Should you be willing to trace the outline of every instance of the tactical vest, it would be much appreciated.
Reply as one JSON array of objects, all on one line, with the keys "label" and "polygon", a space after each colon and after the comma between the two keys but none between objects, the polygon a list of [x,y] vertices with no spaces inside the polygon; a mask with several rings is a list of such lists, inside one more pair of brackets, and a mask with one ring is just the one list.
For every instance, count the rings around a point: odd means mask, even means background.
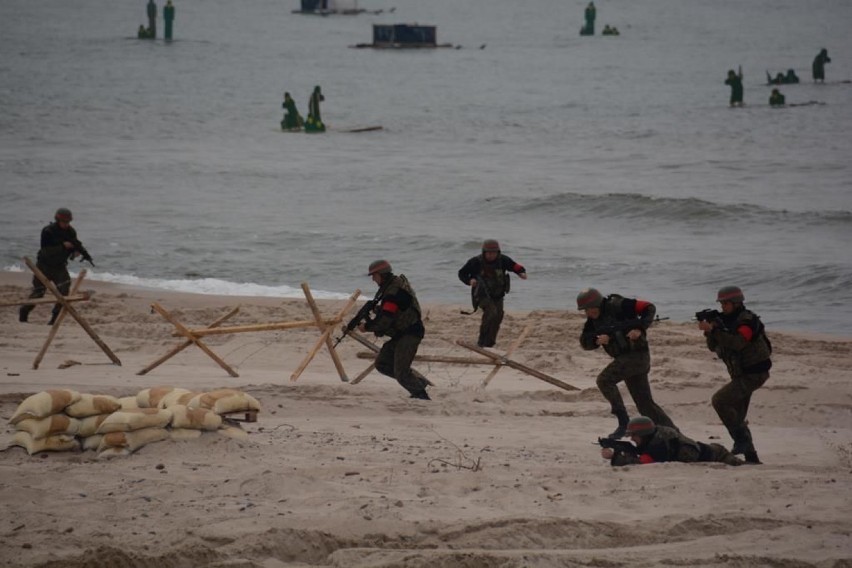
[{"label": "tactical vest", "polygon": [[[764,372],[754,370],[756,366],[770,359],[771,353],[771,344],[766,336],[764,326],[757,315],[747,309],[743,308],[736,318],[735,322],[728,327],[732,333],[736,333],[740,326],[745,325],[756,330],[755,334],[742,350],[727,348],[722,345],[717,345],[714,351],[725,364],[731,375],[754,372]],[[753,326],[755,321],[757,325]]]},{"label": "tactical vest", "polygon": [[406,277],[401,274],[393,278],[384,292],[383,297],[396,295],[401,290],[407,292],[412,298],[411,305],[405,310],[397,314],[393,321],[391,331],[391,335],[406,331],[413,325],[420,321],[422,316],[422,311],[414,291]]},{"label": "tactical vest", "polygon": [[502,266],[502,256],[499,254],[493,263],[487,263],[483,253],[480,257],[481,271],[481,275],[487,287],[489,295],[494,299],[499,299],[506,295],[510,289],[510,278],[506,271]]},{"label": "tactical vest", "polygon": [[67,265],[69,259],[74,251],[65,248],[63,242],[73,242],[77,240],[77,236],[76,231],[71,227],[63,228],[54,222],[43,228],[42,234],[49,234],[49,242],[45,248],[40,248],[37,255],[37,262],[42,265],[53,268],[61,268]]},{"label": "tactical vest", "polygon": [[[649,347],[645,332],[643,329],[640,338],[631,342],[627,337],[625,331],[618,331],[606,334],[610,336],[609,344],[602,346],[607,353],[614,358],[629,352],[649,352]],[[601,307],[601,314],[599,318],[593,321],[596,331],[605,329],[609,326],[626,321],[621,318],[623,297],[616,294],[610,294],[604,301]]]}]

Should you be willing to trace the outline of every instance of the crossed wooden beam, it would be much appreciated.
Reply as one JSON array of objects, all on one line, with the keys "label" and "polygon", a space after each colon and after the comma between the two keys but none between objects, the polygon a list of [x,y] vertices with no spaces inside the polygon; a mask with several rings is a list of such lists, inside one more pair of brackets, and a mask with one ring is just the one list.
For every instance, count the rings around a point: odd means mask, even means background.
[{"label": "crossed wooden beam", "polygon": [[165,354],[142,369],[137,374],[144,375],[190,346],[195,345],[206,354],[232,377],[239,377],[238,373],[211,349],[202,339],[207,336],[251,332],[271,331],[317,327],[321,332],[321,336],[291,377],[292,382],[297,379],[322,347],[326,345],[342,381],[348,381],[343,365],[332,346],[331,335],[336,325],[341,323],[343,317],[354,305],[361,293],[358,289],[351,295],[343,308],[331,319],[324,319],[306,282],[301,284],[314,319],[306,320],[232,326],[221,325],[238,312],[239,306],[203,328],[190,328],[185,326],[171,313],[156,302],[152,304],[152,308],[175,327],[173,335],[183,337],[184,341],[172,348]]},{"label": "crossed wooden beam", "polygon": [[[510,346],[505,355],[500,355],[459,339],[454,344],[467,348],[485,358],[473,358],[452,356],[430,355],[415,355],[415,361],[465,365],[490,365],[495,366],[482,382],[481,387],[485,388],[504,365],[515,369],[565,390],[571,391],[580,389],[544,373],[508,358],[520,346],[529,334],[532,328],[532,324],[528,324]],[[359,353],[357,357],[367,359],[374,359],[379,348],[361,335],[351,331],[350,336],[369,349],[372,353]],[[353,380],[351,384],[357,384],[376,368],[373,363]],[[412,369],[412,374],[425,378],[419,373]]]},{"label": "crossed wooden beam", "polygon": [[63,296],[54,283],[50,281],[38,267],[28,257],[23,257],[23,261],[36,277],[53,295],[54,299],[29,300],[16,303],[23,304],[60,303],[61,307],[57,319],[51,327],[48,337],[33,363],[33,370],[38,368],[50,345],[57,334],[66,314],[70,314],[92,339],[111,360],[116,365],[121,366],[120,360],[100,338],[85,319],[70,303],[78,301],[87,301],[89,298],[88,294],[79,294],[79,289],[87,272],[82,269],[73,283],[68,296]]}]

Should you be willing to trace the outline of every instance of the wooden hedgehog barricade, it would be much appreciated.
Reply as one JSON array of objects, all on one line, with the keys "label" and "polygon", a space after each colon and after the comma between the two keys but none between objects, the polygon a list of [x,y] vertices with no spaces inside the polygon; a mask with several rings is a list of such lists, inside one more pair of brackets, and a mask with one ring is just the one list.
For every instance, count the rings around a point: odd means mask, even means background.
[{"label": "wooden hedgehog barricade", "polygon": [[70,314],[115,365],[121,366],[121,362],[94,330],[86,320],[71,304],[75,302],[85,302],[90,300],[90,294],[79,291],[87,272],[85,268],[81,270],[71,287],[68,296],[64,296],[53,282],[27,257],[22,257],[23,261],[36,277],[54,297],[22,300],[12,300],[0,302],[1,307],[56,303],[60,304],[60,311],[50,330],[46,340],[33,362],[33,369],[38,369],[49,347],[58,333],[66,315]]},{"label": "wooden hedgehog barricade", "polygon": [[[175,327],[174,335],[184,337],[183,341],[141,370],[137,374],[144,375],[188,347],[195,345],[211,358],[232,377],[239,377],[238,373],[204,343],[203,338],[208,336],[252,332],[275,331],[293,329],[316,328],[320,331],[320,337],[290,377],[291,381],[296,381],[325,344],[342,382],[350,382],[331,339],[331,334],[343,321],[344,316],[350,311],[361,294],[361,290],[355,290],[346,303],[331,319],[324,319],[307,283],[302,283],[301,287],[314,319],[284,322],[262,323],[237,326],[227,326],[221,325],[238,312],[239,308],[235,308],[203,328],[190,328],[184,325],[171,313],[157,303],[152,303],[152,308]],[[455,343],[478,354],[482,358],[450,357],[419,355],[414,360],[460,365],[491,365],[495,368],[486,376],[481,386],[485,388],[501,368],[507,366],[568,391],[580,390],[578,388],[509,358],[527,337],[533,326],[529,323],[503,356],[460,340]],[[348,336],[370,349],[371,353],[362,355],[374,359],[381,348],[354,330],[347,332]],[[351,384],[358,384],[376,368],[373,363],[352,380]],[[422,373],[412,369],[412,374],[433,385]],[[247,414],[245,420],[251,422],[253,417]]]}]

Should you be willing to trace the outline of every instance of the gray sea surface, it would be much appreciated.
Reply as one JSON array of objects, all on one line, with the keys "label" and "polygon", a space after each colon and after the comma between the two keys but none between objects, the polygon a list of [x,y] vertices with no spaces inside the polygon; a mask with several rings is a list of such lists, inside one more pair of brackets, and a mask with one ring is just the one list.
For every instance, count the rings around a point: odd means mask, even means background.
[{"label": "gray sea surface", "polygon": [[[292,14],[298,0],[175,0],[174,42],[136,40],[136,28],[145,22],[145,0],[2,0],[0,9],[0,270],[22,270],[21,256],[35,256],[40,231],[60,205],[73,209],[75,228],[97,262],[91,278],[210,293],[300,295],[299,283],[306,280],[320,297],[344,297],[357,287],[373,293],[365,268],[373,259],[386,258],[411,280],[422,301],[468,304],[469,294],[455,274],[486,238],[498,238],[505,253],[528,268],[529,281],[514,280],[508,309],[574,309],[576,292],[588,286],[654,301],[660,314],[682,322],[714,302],[717,288],[728,283],[743,286],[748,304],[771,328],[852,335],[852,38],[852,2],[836,0],[603,0],[596,2],[598,31],[607,23],[621,29],[620,37],[579,37],[585,0],[361,0],[360,6],[383,14],[321,17]],[[402,50],[350,49],[351,44],[371,42],[373,22],[436,24],[438,39],[460,49]],[[314,85],[322,85],[326,134],[283,133],[280,129],[282,92],[291,92],[303,116]],[[766,75],[795,68],[803,83],[781,87],[788,103],[812,105],[769,108]],[[726,71],[743,66],[746,107],[729,109]],[[830,52],[826,85],[811,82],[811,60],[823,46]],[[381,131],[350,133],[348,129],[375,125]]]}]

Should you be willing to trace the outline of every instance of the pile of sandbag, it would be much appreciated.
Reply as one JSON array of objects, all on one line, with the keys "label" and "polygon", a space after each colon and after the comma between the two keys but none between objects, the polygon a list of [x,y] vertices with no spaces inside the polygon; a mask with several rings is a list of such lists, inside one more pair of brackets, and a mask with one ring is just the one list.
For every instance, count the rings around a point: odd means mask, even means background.
[{"label": "pile of sandbag", "polygon": [[30,455],[44,451],[62,451],[80,448],[97,451],[100,458],[129,454],[150,443],[169,439],[182,440],[200,437],[204,431],[214,431],[232,437],[244,438],[247,434],[238,426],[223,420],[223,415],[238,412],[260,411],[260,404],[253,396],[234,389],[221,389],[203,393],[198,393],[175,387],[155,387],[140,391],[137,395],[119,398],[106,395],[83,394],[69,390],[49,390],[30,396],[20,404],[10,421],[17,429],[11,445],[17,445],[26,449]]}]

